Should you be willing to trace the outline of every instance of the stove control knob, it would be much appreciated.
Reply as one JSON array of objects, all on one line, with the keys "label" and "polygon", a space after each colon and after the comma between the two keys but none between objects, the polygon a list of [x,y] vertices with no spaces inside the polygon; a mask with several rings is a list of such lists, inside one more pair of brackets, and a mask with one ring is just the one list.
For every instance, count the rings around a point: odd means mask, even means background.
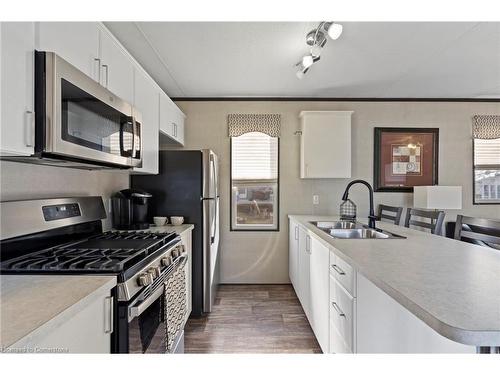
[{"label": "stove control knob", "polygon": [[176,248],[172,250],[172,256],[174,257],[178,257],[180,254],[180,249],[181,248],[177,247]]},{"label": "stove control knob", "polygon": [[148,272],[151,276],[153,280],[160,276],[161,271],[159,267],[157,266],[155,266],[148,269]]},{"label": "stove control knob", "polygon": [[185,253],[186,251],[186,247],[183,245],[178,246],[180,247],[180,250],[181,254]]},{"label": "stove control knob", "polygon": [[161,261],[162,265],[167,267],[171,265],[173,260],[172,261],[172,256],[167,256],[161,259]]},{"label": "stove control knob", "polygon": [[153,280],[150,274],[148,273],[144,273],[140,274],[137,280],[139,286],[147,286],[151,284],[152,284]]}]

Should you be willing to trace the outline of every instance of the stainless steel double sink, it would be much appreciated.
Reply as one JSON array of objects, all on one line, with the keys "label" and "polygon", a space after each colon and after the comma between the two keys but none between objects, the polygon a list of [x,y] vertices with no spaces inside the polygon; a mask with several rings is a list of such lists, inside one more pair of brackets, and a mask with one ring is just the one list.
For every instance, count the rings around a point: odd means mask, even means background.
[{"label": "stainless steel double sink", "polygon": [[358,222],[342,221],[311,221],[310,223],[312,224],[334,238],[345,239],[404,239],[406,237],[383,230],[370,228],[368,226]]}]

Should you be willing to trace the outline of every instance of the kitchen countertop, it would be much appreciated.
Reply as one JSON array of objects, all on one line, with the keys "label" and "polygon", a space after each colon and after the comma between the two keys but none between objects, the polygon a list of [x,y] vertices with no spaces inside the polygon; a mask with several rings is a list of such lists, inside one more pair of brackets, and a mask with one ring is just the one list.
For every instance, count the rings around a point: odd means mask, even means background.
[{"label": "kitchen countertop", "polygon": [[184,224],[176,226],[168,224],[167,225],[161,226],[156,226],[152,225],[147,231],[164,233],[162,232],[175,232],[179,235],[188,230],[192,230],[195,226],[192,224]]},{"label": "kitchen countertop", "polygon": [[63,312],[71,309],[73,315],[83,309],[92,298],[95,292],[112,289],[116,284],[116,276],[102,276],[80,275],[76,276],[64,275],[0,275],[0,348],[7,348],[43,326],[50,330],[51,321],[56,325],[55,318]]},{"label": "kitchen countertop", "polygon": [[[383,222],[377,222],[377,227],[407,237],[407,239],[335,239],[308,222],[311,221],[336,221],[339,217],[328,217],[297,215],[289,215],[290,218],[308,230],[340,256],[391,297],[440,334],[454,341],[473,346],[500,346],[500,251],[487,248]],[[365,224],[367,220],[359,220]]]}]

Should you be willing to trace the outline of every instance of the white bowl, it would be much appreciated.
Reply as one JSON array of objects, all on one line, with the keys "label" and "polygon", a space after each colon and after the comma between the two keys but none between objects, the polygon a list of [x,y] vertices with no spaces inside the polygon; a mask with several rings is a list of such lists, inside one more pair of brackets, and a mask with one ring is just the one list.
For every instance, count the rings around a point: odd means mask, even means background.
[{"label": "white bowl", "polygon": [[159,216],[154,216],[153,219],[155,226],[163,226],[168,222],[168,218],[167,217]]},{"label": "white bowl", "polygon": [[181,225],[182,225],[184,221],[184,217],[180,216],[172,216],[170,219],[172,225],[176,226]]}]

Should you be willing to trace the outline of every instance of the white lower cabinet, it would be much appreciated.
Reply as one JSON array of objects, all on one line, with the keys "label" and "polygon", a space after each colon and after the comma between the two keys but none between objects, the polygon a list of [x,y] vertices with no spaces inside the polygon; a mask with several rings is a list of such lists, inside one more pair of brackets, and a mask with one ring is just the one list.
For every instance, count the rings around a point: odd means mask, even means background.
[{"label": "white lower cabinet", "polygon": [[314,233],[306,229],[290,218],[289,233],[289,272],[291,281],[317,340],[324,353],[475,353],[477,348],[458,343],[443,337],[358,272],[354,267],[334,252],[338,250],[325,246]]},{"label": "white lower cabinet", "polygon": [[187,293],[186,297],[187,301],[187,308],[186,319],[184,323],[186,323],[192,310],[192,230],[187,230],[181,234],[181,241],[186,250],[188,257],[186,268],[186,287]]},{"label": "white lower cabinet", "polygon": [[10,349],[21,348],[29,348],[36,353],[111,353],[111,335],[113,331],[113,324],[114,302],[110,290],[103,290],[92,295],[79,302],[79,307],[72,306],[22,339],[9,347]]},{"label": "white lower cabinet", "polygon": [[298,283],[299,247],[299,228],[298,224],[289,219],[289,278],[297,294],[298,287]]},{"label": "white lower cabinet", "polygon": [[311,313],[311,294],[310,271],[310,237],[307,232],[301,227],[299,227],[299,240],[298,263],[298,297],[304,311],[312,327],[313,324]]},{"label": "white lower cabinet", "polygon": [[328,354],[329,350],[329,306],[328,302],[329,292],[329,274],[328,267],[330,250],[314,237],[310,237],[310,302],[311,316],[310,321],[317,340],[323,352]]},{"label": "white lower cabinet", "polygon": [[313,331],[323,352],[327,353],[329,350],[329,313],[328,304],[329,290],[328,277],[329,249],[318,240],[310,236],[309,232],[290,219],[289,274],[300,302]]},{"label": "white lower cabinet", "polygon": [[432,329],[366,278],[358,272],[357,277],[357,308],[356,313],[357,353],[475,353],[477,348],[458,343],[442,336]]},{"label": "white lower cabinet", "polygon": [[330,276],[330,301],[329,305],[330,319],[330,353],[356,353],[355,344],[356,337],[355,332],[356,326],[355,322],[356,300],[339,282],[334,276]]}]

